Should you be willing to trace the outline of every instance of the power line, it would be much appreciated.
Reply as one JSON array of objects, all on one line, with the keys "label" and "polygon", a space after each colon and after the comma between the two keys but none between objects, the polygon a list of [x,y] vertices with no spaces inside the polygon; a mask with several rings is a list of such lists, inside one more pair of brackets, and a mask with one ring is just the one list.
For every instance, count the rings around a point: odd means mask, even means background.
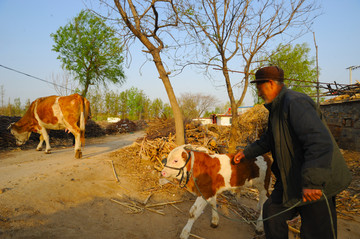
[{"label": "power line", "polygon": [[39,80],[53,85],[59,87],[63,88],[70,91],[72,90],[67,88],[67,87],[59,85],[53,82],[50,82],[46,80],[40,78],[20,71],[3,65],[1,64],[0,63],[0,67],[2,67],[8,70],[10,70],[23,75]]}]

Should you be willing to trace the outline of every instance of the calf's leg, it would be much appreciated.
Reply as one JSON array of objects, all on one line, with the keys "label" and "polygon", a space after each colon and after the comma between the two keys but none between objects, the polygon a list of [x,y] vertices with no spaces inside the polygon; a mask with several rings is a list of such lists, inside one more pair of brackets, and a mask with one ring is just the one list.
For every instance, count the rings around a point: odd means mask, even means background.
[{"label": "calf's leg", "polygon": [[219,217],[216,204],[216,194],[215,196],[211,198],[208,200],[212,207],[212,214],[211,227],[216,228],[218,225],[219,221]]},{"label": "calf's leg", "polygon": [[258,188],[259,192],[259,201],[257,207],[258,210],[260,210],[260,214],[256,225],[255,230],[258,232],[262,232],[264,231],[263,220],[262,222],[263,216],[263,206],[265,202],[267,199],[267,191],[263,185],[262,187]]},{"label": "calf's leg", "polygon": [[181,234],[180,237],[182,239],[186,239],[189,237],[191,229],[194,223],[197,219],[203,212],[203,211],[207,204],[207,201],[203,198],[200,196],[199,196],[191,208],[189,212],[190,216],[187,223],[183,229]]}]

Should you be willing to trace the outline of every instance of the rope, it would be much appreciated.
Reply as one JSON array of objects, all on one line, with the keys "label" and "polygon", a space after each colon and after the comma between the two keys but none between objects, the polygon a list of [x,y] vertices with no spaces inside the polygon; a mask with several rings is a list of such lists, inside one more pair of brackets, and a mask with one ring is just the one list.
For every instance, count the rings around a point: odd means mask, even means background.
[{"label": "rope", "polygon": [[[300,200],[292,206],[276,214],[270,216],[264,219],[258,220],[247,220],[243,219],[243,220],[231,218],[225,215],[219,211],[215,208],[211,206],[213,210],[220,214],[222,216],[229,220],[237,222],[244,222],[248,223],[262,221],[266,221],[270,219],[280,215],[295,208],[296,207],[303,201],[301,200]],[[201,192],[196,182],[196,178],[194,177],[193,176],[194,182],[194,183],[197,189],[202,197],[207,203],[207,204],[211,205],[205,198]]]},{"label": "rope", "polygon": [[332,214],[328,200],[326,196],[322,190],[322,194],[323,194],[327,205],[330,218],[331,226],[333,237],[335,239],[336,239],[336,234],[335,232],[333,219]]},{"label": "rope", "polygon": [[[232,221],[239,222],[244,222],[249,223],[254,222],[263,221],[263,222],[280,215],[295,208],[296,207],[303,201],[301,200],[300,200],[292,206],[280,212],[270,216],[264,219],[264,218],[260,220],[249,220],[243,219],[243,220],[232,218],[229,217],[225,215],[212,206],[205,198],[201,192],[196,182],[196,178],[194,177],[193,176],[195,186],[204,200],[212,207],[212,209],[225,218]],[[334,226],[332,215],[329,203],[327,198],[324,192],[322,190],[322,193],[325,199],[329,213],[333,238],[336,239],[336,235],[335,231]]]},{"label": "rope", "polygon": [[40,78],[23,72],[0,64],[0,67],[2,67],[8,70],[10,70],[17,73],[33,78],[38,80],[41,81],[51,84],[55,86],[63,88],[70,91],[72,90],[67,88],[67,87],[60,85],[56,84],[56,83],[45,80]]}]

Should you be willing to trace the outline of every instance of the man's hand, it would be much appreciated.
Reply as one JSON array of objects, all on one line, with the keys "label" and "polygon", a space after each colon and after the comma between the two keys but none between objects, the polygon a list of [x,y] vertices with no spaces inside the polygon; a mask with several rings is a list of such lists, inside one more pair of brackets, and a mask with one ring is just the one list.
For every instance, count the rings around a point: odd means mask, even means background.
[{"label": "man's hand", "polygon": [[303,191],[303,201],[305,202],[310,201],[308,202],[312,201],[315,201],[320,199],[322,195],[322,191],[319,189],[308,189],[304,188]]},{"label": "man's hand", "polygon": [[245,156],[243,152],[244,151],[242,151],[238,152],[234,157],[234,161],[233,159],[234,163],[235,164],[236,164],[240,163],[241,159],[245,158]]}]

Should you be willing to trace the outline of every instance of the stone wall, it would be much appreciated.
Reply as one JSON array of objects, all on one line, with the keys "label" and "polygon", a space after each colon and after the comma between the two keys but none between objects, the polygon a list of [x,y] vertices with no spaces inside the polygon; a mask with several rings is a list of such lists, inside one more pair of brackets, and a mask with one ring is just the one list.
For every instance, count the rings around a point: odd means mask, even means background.
[{"label": "stone wall", "polygon": [[340,148],[349,150],[360,151],[360,99],[350,101],[343,101],[327,103],[323,103],[320,107],[325,117],[329,127]]}]

